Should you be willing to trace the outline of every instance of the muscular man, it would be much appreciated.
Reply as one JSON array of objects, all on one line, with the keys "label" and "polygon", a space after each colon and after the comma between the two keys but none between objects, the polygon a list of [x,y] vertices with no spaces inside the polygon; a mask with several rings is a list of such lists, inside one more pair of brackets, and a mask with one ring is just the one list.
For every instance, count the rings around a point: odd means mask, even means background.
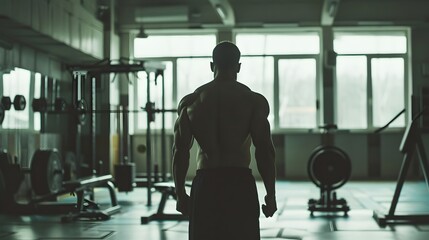
[{"label": "muscular man", "polygon": [[[269,106],[267,100],[261,95],[251,91],[247,86],[237,82],[237,75],[241,66],[239,62],[240,51],[232,42],[222,42],[213,49],[213,61],[210,66],[214,74],[214,80],[198,88],[195,92],[184,97],[180,103],[178,109],[179,115],[175,125],[175,134],[173,152],[173,173],[177,196],[177,210],[190,217],[189,234],[189,240],[208,240],[213,239],[220,240],[231,239],[238,240],[243,239],[247,240],[260,239],[259,228],[259,205],[255,182],[249,167],[251,159],[250,148],[252,141],[256,149],[255,154],[258,168],[266,189],[265,204],[262,209],[266,217],[271,217],[277,209],[275,197],[275,152],[271,138],[269,123],[267,119],[269,112]],[[192,184],[190,198],[185,191],[185,180],[189,165],[190,149],[194,139],[199,143],[199,149],[197,161],[197,173]]]}]

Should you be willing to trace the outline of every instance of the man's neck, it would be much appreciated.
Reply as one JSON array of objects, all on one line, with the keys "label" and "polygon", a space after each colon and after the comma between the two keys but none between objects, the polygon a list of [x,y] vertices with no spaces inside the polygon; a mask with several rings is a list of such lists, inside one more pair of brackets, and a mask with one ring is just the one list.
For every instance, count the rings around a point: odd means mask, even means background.
[{"label": "man's neck", "polygon": [[237,73],[230,71],[217,71],[214,77],[215,80],[224,81],[230,81],[232,82],[237,80]]}]

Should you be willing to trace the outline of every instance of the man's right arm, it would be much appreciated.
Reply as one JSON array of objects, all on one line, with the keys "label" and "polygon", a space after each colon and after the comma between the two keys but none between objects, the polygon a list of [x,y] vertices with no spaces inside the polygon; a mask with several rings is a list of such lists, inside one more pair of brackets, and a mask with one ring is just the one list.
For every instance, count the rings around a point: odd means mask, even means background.
[{"label": "man's right arm", "polygon": [[264,183],[267,193],[265,198],[268,208],[268,216],[271,216],[277,210],[275,198],[275,178],[276,174],[275,163],[275,151],[271,137],[270,126],[268,121],[269,107],[267,100],[263,96],[258,94],[255,99],[255,107],[253,111],[251,123],[251,135],[253,143],[255,147],[255,156],[258,169]]},{"label": "man's right arm", "polygon": [[188,215],[189,197],[185,190],[185,181],[187,173],[189,166],[190,149],[192,146],[193,141],[193,137],[191,129],[191,125],[187,111],[187,108],[190,102],[194,101],[195,97],[191,94],[183,98],[179,105],[178,109],[179,115],[176,121],[174,129],[173,159],[173,178],[175,185],[175,189],[177,197],[177,204],[176,209],[185,215]]}]

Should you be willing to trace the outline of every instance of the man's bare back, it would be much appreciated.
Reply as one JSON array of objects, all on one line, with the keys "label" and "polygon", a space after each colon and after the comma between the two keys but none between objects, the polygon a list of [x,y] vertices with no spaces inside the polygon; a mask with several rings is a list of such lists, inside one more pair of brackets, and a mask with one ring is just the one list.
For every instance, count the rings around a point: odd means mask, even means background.
[{"label": "man's bare back", "polygon": [[[194,137],[200,145],[197,162],[197,169],[224,167],[249,167],[251,159],[250,154],[252,118],[252,114],[256,111],[255,106],[262,106],[265,100],[262,96],[252,91],[246,86],[237,82],[215,80],[198,88],[195,92],[187,96],[183,99],[182,103],[185,108],[190,121],[191,130]],[[256,102],[261,102],[261,104],[256,104]]]},{"label": "man's bare back", "polygon": [[[213,52],[213,61],[210,66],[214,74],[214,80],[202,86],[182,99],[178,108],[179,115],[176,121],[174,129],[173,164],[173,174],[177,199],[176,209],[189,217],[189,240],[210,239],[260,239],[259,228],[259,205],[255,180],[249,168],[251,142],[255,147],[255,157],[258,169],[266,189],[265,204],[261,207],[266,217],[271,217],[277,210],[275,195],[275,150],[271,139],[270,126],[268,121],[269,107],[267,100],[261,95],[251,91],[247,86],[237,82],[237,74],[240,70],[240,52],[234,44],[229,42],[222,42],[216,46]],[[192,184],[191,197],[186,193],[185,186],[186,175],[189,167],[190,151],[194,139],[198,142],[200,149],[198,155],[198,170]]]}]

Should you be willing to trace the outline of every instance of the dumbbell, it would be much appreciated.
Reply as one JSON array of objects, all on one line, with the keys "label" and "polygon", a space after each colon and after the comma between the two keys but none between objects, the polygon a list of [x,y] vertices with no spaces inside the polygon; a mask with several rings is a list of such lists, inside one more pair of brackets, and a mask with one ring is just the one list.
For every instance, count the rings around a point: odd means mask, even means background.
[{"label": "dumbbell", "polygon": [[15,110],[20,111],[24,110],[26,107],[26,100],[24,96],[22,95],[16,95],[14,98],[13,103],[9,96],[3,96],[0,101],[0,126],[3,122],[5,117],[5,111],[7,111],[11,109],[12,105],[13,105]]},{"label": "dumbbell", "polygon": [[13,103],[11,99],[11,98],[7,96],[3,96],[1,100],[1,104],[6,111],[11,109],[12,104],[13,105],[15,110],[20,111],[24,110],[26,106],[26,100],[24,96],[22,95],[16,95],[14,98]]}]

